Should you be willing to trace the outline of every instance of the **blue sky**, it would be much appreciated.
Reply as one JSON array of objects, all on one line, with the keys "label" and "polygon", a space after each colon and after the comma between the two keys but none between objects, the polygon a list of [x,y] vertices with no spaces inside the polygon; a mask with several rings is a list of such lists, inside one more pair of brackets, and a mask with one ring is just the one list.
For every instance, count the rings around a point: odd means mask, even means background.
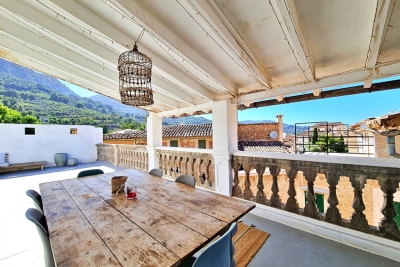
[{"label": "blue sky", "polygon": [[[325,121],[334,122],[338,121],[350,125],[368,118],[381,116],[393,112],[400,112],[400,89],[396,89],[381,92],[368,93],[332,98],[315,100],[288,104],[284,104],[268,107],[256,108],[240,111],[238,111],[238,117],[239,121],[248,120],[271,120],[276,121],[276,114],[283,114],[283,123],[292,124],[304,122],[314,122]],[[95,95],[93,92],[60,80],[64,84],[79,95],[85,97]],[[380,82],[384,81],[400,79],[400,77],[394,77],[380,80]],[[206,119],[211,119],[211,115],[205,115]],[[351,85],[352,87],[361,83]]]}]

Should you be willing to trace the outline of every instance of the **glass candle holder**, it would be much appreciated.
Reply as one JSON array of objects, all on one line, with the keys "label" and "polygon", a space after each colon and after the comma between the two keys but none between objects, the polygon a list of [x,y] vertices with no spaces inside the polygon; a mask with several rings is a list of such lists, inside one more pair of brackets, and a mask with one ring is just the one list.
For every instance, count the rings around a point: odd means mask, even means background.
[{"label": "glass candle holder", "polygon": [[137,186],[127,186],[126,189],[126,195],[127,199],[135,199],[137,195]]}]

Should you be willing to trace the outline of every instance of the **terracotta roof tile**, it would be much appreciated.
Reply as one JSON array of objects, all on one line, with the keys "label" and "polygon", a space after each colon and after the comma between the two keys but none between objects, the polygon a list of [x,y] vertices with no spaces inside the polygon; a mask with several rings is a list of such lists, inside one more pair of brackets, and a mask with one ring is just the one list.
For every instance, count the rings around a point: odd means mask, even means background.
[{"label": "terracotta roof tile", "polygon": [[[187,137],[208,136],[212,136],[212,124],[184,125],[170,125],[162,127],[163,131],[163,137]],[[117,133],[103,135],[104,140],[119,139],[147,138],[147,131],[138,131],[133,133],[127,133],[115,134]]]},{"label": "terracotta roof tile", "polygon": [[239,141],[238,144],[238,149],[242,151],[261,152],[268,152],[287,153],[291,153],[290,151],[282,142],[278,141]]}]

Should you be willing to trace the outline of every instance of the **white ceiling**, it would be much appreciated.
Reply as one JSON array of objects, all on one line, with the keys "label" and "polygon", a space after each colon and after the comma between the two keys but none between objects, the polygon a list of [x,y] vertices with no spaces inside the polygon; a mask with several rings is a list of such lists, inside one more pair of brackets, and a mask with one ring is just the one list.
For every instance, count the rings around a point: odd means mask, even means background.
[{"label": "white ceiling", "polygon": [[213,101],[228,99],[233,103],[246,104],[261,100],[361,81],[371,80],[400,74],[400,0],[245,0],[41,0],[0,0],[0,56],[9,60],[119,100],[117,63],[119,54],[130,49],[142,30],[146,30],[139,44],[139,50],[152,58],[153,62],[152,86],[154,91],[155,104],[144,109],[156,112],[161,116],[178,116],[185,113],[190,115],[196,112],[209,112]]}]

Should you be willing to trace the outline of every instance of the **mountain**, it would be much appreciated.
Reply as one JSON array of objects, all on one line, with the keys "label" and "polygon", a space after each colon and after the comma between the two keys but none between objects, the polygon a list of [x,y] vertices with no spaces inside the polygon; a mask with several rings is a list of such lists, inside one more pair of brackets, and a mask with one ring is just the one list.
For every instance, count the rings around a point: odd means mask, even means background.
[{"label": "mountain", "polygon": [[92,96],[89,98],[95,101],[98,101],[106,105],[108,105],[112,107],[116,110],[122,112],[122,113],[135,114],[142,116],[144,116],[148,115],[148,111],[135,107],[122,104],[122,103],[114,99],[99,94]]},{"label": "mountain", "polygon": [[60,94],[72,96],[79,96],[76,94],[66,86],[53,77],[40,73],[35,71],[0,58],[0,77],[7,77],[11,79],[14,78],[20,79],[29,82],[42,85],[51,88]]}]

